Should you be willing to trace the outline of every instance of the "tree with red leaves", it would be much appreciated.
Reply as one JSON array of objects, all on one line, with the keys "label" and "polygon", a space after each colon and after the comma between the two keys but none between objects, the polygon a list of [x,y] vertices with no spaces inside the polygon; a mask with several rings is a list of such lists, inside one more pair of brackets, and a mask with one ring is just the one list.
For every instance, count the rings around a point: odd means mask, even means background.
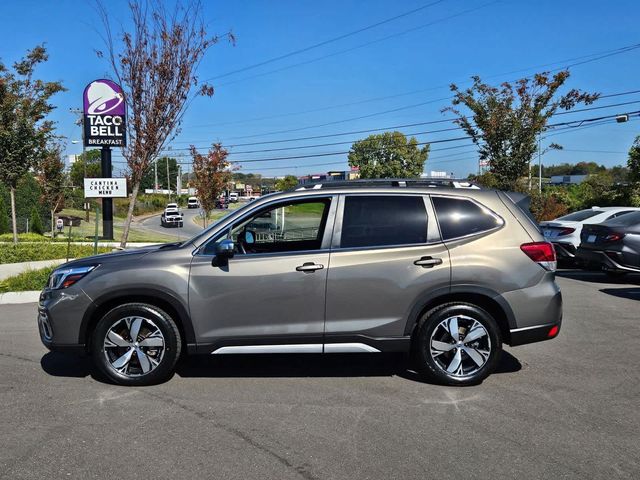
[{"label": "tree with red leaves", "polygon": [[[125,247],[142,178],[162,150],[180,132],[179,128],[185,112],[196,96],[213,97],[213,87],[198,80],[198,67],[207,52],[221,37],[209,35],[206,30],[200,2],[195,1],[184,4],[178,1],[173,11],[168,11],[160,0],[131,0],[129,4],[132,24],[132,32],[121,32],[117,46],[113,36],[106,7],[100,3],[100,12],[106,32],[107,56],[117,81],[123,88],[128,109],[127,127],[128,145],[122,151],[127,161],[132,194],[120,246]],[[222,36],[234,43],[234,37],[230,32]],[[102,57],[104,53],[98,51],[98,56]]]},{"label": "tree with red leaves", "polygon": [[207,214],[214,209],[216,205],[216,201],[219,197],[226,189],[232,175],[232,170],[231,163],[227,160],[228,152],[220,143],[212,145],[207,154],[200,154],[192,144],[189,149],[193,159],[193,165],[194,179],[192,183],[196,189],[201,206],[205,213],[204,222],[206,227]]}]

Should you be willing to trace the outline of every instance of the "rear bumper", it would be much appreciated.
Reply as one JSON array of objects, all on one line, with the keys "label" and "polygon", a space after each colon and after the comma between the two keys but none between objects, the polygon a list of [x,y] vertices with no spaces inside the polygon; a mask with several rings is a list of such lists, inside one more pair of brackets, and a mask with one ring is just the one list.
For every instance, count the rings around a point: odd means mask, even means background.
[{"label": "rear bumper", "polygon": [[576,255],[579,260],[587,265],[596,265],[603,270],[625,272],[640,272],[640,268],[632,267],[621,263],[622,257],[621,252],[613,251],[594,250],[581,247],[579,247]]},{"label": "rear bumper", "polygon": [[510,331],[510,346],[516,346],[552,339],[558,336],[561,326],[562,320],[560,317],[560,320],[556,322],[538,326],[515,329]]},{"label": "rear bumper", "polygon": [[564,259],[571,259],[575,258],[576,254],[576,248],[573,244],[569,243],[557,242],[552,242],[556,250],[558,257]]}]

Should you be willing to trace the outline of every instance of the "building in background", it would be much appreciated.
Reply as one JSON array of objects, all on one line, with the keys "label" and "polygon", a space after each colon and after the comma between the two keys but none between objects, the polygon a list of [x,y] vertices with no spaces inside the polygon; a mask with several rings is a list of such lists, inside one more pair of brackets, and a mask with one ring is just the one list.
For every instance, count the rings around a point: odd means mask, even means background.
[{"label": "building in background", "polygon": [[350,169],[352,170],[340,171],[330,171],[326,173],[311,174],[309,175],[298,177],[299,183],[302,184],[320,182],[340,181],[349,180],[356,180],[360,178],[360,174],[358,169]]},{"label": "building in background", "polygon": [[577,184],[581,183],[587,179],[589,175],[556,175],[551,177],[549,184],[554,185],[566,185]]}]

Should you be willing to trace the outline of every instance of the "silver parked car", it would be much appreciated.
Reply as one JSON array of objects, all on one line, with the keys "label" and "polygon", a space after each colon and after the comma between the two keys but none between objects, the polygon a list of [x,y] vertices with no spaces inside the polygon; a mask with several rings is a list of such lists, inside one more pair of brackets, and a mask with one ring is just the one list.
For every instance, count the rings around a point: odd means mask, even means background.
[{"label": "silver parked car", "polygon": [[461,187],[447,182],[404,181],[336,182],[265,196],[227,215],[204,232],[185,242],[96,256],[70,262],[55,270],[40,298],[38,322],[43,343],[51,349],[90,352],[96,365],[111,380],[122,385],[144,385],[167,380],[183,350],[192,354],[392,352],[411,352],[416,369],[425,376],[443,384],[462,385],[479,383],[496,368],[503,344],[516,345],[550,339],[558,334],[562,316],[562,297],[555,280],[556,256],[552,245],[545,241],[514,196],[502,192]]}]

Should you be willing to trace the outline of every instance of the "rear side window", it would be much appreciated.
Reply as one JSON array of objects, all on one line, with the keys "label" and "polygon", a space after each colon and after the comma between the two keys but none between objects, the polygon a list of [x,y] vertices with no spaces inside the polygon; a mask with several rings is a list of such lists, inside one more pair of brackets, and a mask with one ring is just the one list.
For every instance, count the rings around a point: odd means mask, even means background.
[{"label": "rear side window", "polygon": [[432,198],[439,224],[443,240],[447,240],[491,230],[502,225],[504,221],[487,209],[469,200],[456,198],[432,196]]},{"label": "rear side window", "polygon": [[342,248],[359,247],[370,247],[394,245],[424,244],[427,240],[427,215],[423,197],[406,195],[407,196],[346,196],[345,202],[340,245]]},{"label": "rear side window", "polygon": [[597,210],[590,209],[584,210],[578,211],[558,218],[555,220],[570,221],[574,221],[578,222],[586,220],[594,216],[604,213],[605,212],[601,210]]},{"label": "rear side window", "polygon": [[632,226],[640,223],[640,212],[635,212],[633,213],[629,213],[618,217],[610,221],[606,222],[607,224],[627,226]]}]

